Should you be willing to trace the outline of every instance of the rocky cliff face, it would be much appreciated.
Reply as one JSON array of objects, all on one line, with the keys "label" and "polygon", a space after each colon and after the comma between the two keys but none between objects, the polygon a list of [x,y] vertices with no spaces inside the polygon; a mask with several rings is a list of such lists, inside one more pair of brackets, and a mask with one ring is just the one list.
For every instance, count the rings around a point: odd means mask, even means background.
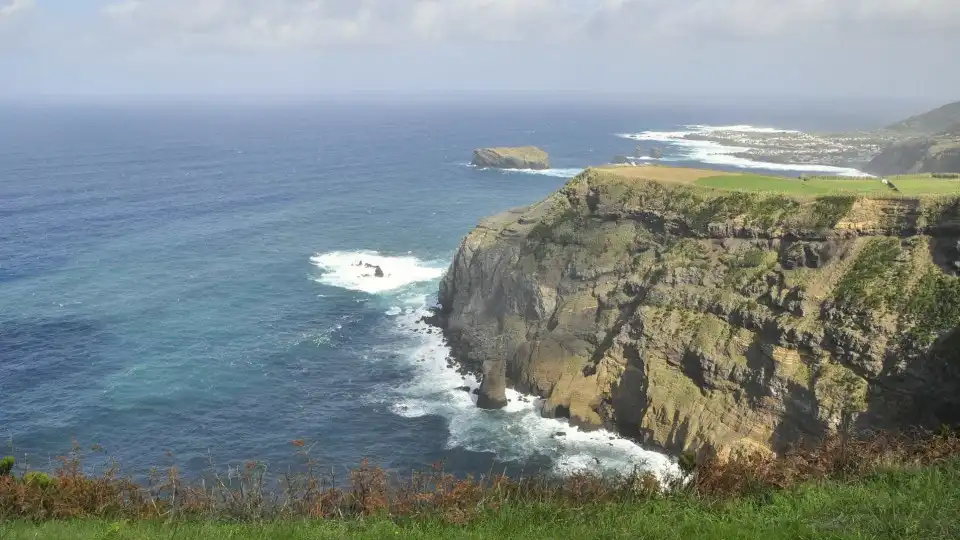
[{"label": "rocky cliff face", "polygon": [[525,147],[512,147],[484,148],[475,150],[472,159],[472,164],[479,167],[486,167],[516,169],[533,169],[540,170],[549,168],[548,154],[539,148],[529,146]]},{"label": "rocky cliff face", "polygon": [[440,287],[440,322],[460,363],[491,378],[483,391],[496,403],[502,382],[546,398],[545,415],[565,416],[580,426],[605,426],[674,452],[712,446],[730,450],[749,448],[778,450],[802,438],[819,437],[848,419],[864,426],[956,421],[960,413],[960,262],[960,200],[873,200],[839,196],[803,201],[775,195],[710,191],[692,186],[625,178],[612,172],[589,169],[543,202],[486,219],[464,240]]}]

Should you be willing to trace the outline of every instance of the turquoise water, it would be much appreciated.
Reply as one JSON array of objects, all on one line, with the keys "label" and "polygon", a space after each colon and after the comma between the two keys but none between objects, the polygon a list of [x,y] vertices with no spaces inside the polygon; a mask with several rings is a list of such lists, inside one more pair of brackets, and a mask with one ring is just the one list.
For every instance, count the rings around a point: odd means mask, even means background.
[{"label": "turquoise water", "polygon": [[[444,343],[416,322],[433,300],[438,280],[462,237],[484,216],[541,199],[586,165],[632,151],[636,142],[617,137],[616,133],[674,129],[683,124],[800,123],[781,112],[646,108],[607,105],[407,104],[220,105],[181,103],[162,105],[8,105],[0,111],[0,435],[15,454],[42,466],[77,440],[85,446],[100,444],[132,472],[174,461],[192,472],[258,457],[280,468],[293,462],[292,439],[309,440],[315,456],[336,467],[356,465],[365,456],[392,468],[420,467],[443,459],[451,470],[476,473],[496,464],[524,468],[625,467],[661,457],[605,433],[582,434],[555,420],[539,419],[533,405],[517,400],[506,411],[476,411],[468,394],[454,389],[465,381],[447,368]],[[538,144],[550,152],[556,169],[537,174],[480,170],[466,166],[474,146]],[[354,265],[364,259],[381,265],[388,276],[378,281]],[[666,156],[687,164],[682,147]]]}]

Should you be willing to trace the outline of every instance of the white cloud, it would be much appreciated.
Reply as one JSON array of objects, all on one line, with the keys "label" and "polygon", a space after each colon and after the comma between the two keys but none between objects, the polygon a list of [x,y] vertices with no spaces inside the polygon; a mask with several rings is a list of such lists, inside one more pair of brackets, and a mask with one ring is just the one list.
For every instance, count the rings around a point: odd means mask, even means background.
[{"label": "white cloud", "polygon": [[[713,92],[719,83],[753,89],[764,80],[771,87],[816,93],[870,91],[928,93],[946,93],[958,87],[960,73],[949,69],[960,50],[960,0],[100,0],[85,11],[78,0],[41,1],[29,16],[4,19],[33,5],[33,0],[0,0],[0,61],[15,56],[26,59],[0,84],[37,85],[57,77],[52,61],[81,69],[74,78],[108,86],[110,81],[133,81],[152,89],[155,84],[289,87],[387,88],[405,81],[408,87],[553,87],[658,88],[667,93],[693,84]],[[78,3],[63,10],[66,1]]]},{"label": "white cloud", "polygon": [[106,6],[102,11],[113,29],[127,32],[126,37],[187,46],[239,48],[313,47],[341,43],[389,43],[459,41],[534,41],[541,42],[594,39],[634,42],[669,37],[708,40],[714,37],[820,39],[826,35],[855,37],[886,32],[911,33],[922,39],[931,33],[960,32],[960,3],[956,0],[675,0],[670,2],[656,0],[382,0],[126,0]]},{"label": "white cloud", "polygon": [[15,16],[18,12],[22,12],[31,9],[35,7],[35,0],[9,0],[9,2],[5,5],[0,6],[0,19]]}]

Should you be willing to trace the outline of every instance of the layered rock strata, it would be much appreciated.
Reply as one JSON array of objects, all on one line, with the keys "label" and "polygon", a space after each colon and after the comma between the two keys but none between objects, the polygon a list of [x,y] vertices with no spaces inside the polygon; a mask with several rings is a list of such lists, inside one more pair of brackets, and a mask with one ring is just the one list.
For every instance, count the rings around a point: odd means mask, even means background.
[{"label": "layered rock strata", "polygon": [[546,200],[486,219],[464,239],[440,287],[438,321],[462,367],[485,375],[480,400],[488,408],[504,404],[504,386],[545,397],[545,414],[568,417],[573,424],[588,428],[605,426],[672,452],[707,448],[780,450],[802,439],[814,440],[848,422],[863,428],[958,421],[960,405],[960,199],[873,199],[835,195],[805,201],[780,195],[709,190],[692,185],[630,178],[609,170],[588,169]]}]

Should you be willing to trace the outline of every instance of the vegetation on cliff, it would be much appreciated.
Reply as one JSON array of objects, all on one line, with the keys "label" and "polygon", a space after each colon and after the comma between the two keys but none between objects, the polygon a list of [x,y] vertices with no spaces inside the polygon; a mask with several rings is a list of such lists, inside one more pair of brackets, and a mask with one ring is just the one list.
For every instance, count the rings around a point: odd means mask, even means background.
[{"label": "vegetation on cliff", "polygon": [[606,425],[645,442],[676,452],[708,448],[780,450],[797,439],[822,437],[848,422],[871,428],[926,422],[955,421],[960,399],[960,366],[949,358],[960,323],[957,270],[960,266],[960,192],[955,181],[924,176],[897,179],[898,192],[875,180],[815,179],[770,178],[666,167],[613,167],[587,170],[543,202],[483,221],[464,241],[440,288],[441,321],[461,363],[479,372],[481,361],[504,369],[511,385],[546,398],[544,414],[566,416],[583,427]]}]

